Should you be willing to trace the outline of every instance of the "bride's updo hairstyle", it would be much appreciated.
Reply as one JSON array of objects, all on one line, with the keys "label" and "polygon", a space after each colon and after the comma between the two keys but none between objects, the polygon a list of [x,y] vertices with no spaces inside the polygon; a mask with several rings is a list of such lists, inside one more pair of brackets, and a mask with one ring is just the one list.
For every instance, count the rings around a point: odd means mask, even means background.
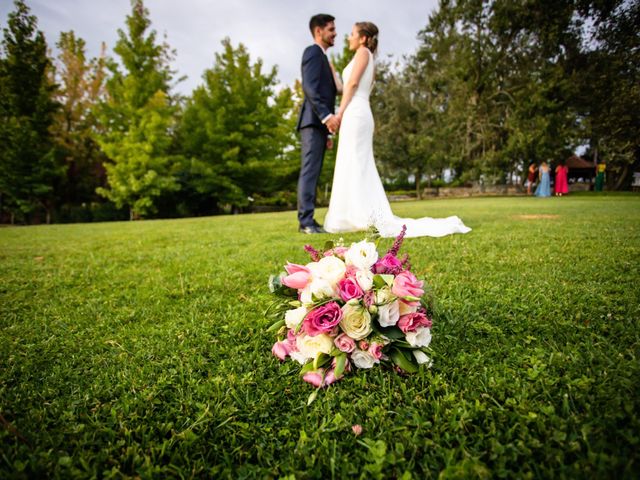
[{"label": "bride's updo hairstyle", "polygon": [[358,22],[355,24],[361,37],[365,36],[367,39],[364,45],[373,53],[376,53],[377,48],[378,44],[378,33],[379,31],[376,25],[370,22]]}]

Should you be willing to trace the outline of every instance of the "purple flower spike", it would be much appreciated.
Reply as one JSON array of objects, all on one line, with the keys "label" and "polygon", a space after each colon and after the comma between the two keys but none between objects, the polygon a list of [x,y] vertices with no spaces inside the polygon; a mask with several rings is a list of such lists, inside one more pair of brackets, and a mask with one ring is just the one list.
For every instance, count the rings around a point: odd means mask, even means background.
[{"label": "purple flower spike", "polygon": [[310,254],[312,260],[316,262],[322,259],[322,255],[310,245],[309,244],[304,246],[304,248],[306,252]]},{"label": "purple flower spike", "polygon": [[403,242],[404,237],[406,233],[406,229],[408,228],[404,224],[401,231],[395,240],[393,245],[389,251],[388,250],[387,255],[391,255],[395,257],[397,257],[398,252],[400,249]]}]

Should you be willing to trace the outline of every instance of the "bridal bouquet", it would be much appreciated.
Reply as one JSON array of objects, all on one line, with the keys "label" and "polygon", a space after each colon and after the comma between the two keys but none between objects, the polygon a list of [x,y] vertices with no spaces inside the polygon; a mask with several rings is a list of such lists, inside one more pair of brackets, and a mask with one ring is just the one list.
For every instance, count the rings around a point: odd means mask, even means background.
[{"label": "bridal bouquet", "polygon": [[424,351],[430,345],[432,324],[424,298],[423,281],[418,280],[410,270],[407,256],[399,260],[398,255],[406,229],[405,227],[384,256],[380,257],[375,243],[365,240],[353,244],[349,247],[328,242],[320,253],[308,245],[304,249],[311,255],[312,261],[305,265],[288,263],[280,275],[270,277],[270,290],[281,298],[274,315],[279,319],[268,330],[278,332],[279,338],[271,352],[282,361],[289,357],[302,365],[301,371],[302,379],[318,388],[327,386],[340,379],[354,368],[367,369],[379,364],[387,364],[407,373],[416,373],[420,364],[430,365],[431,361]]}]

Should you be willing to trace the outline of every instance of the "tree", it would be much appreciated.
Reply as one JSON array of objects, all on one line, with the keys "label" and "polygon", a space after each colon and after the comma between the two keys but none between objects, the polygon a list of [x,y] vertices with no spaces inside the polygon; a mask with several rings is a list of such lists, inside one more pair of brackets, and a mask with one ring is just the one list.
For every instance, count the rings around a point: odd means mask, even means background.
[{"label": "tree", "polygon": [[102,164],[106,160],[95,139],[99,126],[95,113],[97,106],[104,100],[106,74],[105,70],[104,45],[102,57],[96,59],[86,60],[85,42],[71,31],[61,33],[60,39],[57,45],[60,50],[56,72],[59,87],[56,93],[58,101],[61,107],[56,116],[54,131],[58,145],[67,168],[67,176],[64,188],[63,202],[70,204],[77,204],[96,200],[96,189],[104,185],[104,169]]},{"label": "tree", "polygon": [[292,91],[283,88],[277,95],[274,90],[277,71],[275,67],[268,73],[263,73],[261,59],[252,64],[246,48],[241,44],[234,49],[229,38],[222,41],[224,52],[215,55],[215,65],[203,74],[204,84],[196,88],[187,103],[180,130],[180,142],[185,156],[189,159],[188,180],[200,196],[208,199],[213,210],[222,205],[230,205],[236,209],[247,206],[250,196],[266,194],[278,190],[285,178],[294,179],[299,160],[291,155],[291,146],[295,141],[295,114],[293,110]]},{"label": "tree", "polygon": [[37,20],[22,0],[15,0],[15,10],[8,16],[8,28],[5,28],[0,59],[0,210],[9,210],[12,223],[16,217],[22,218],[40,207],[46,209],[46,218],[49,223],[54,203],[54,186],[65,172],[56,158],[54,145],[50,129],[57,106],[52,97],[55,87],[51,79],[51,63],[47,55],[47,46],[43,33],[37,30]]},{"label": "tree", "polygon": [[640,1],[616,2],[608,9],[596,11],[591,19],[596,26],[591,40],[585,43],[589,47],[576,62],[575,68],[580,70],[580,76],[576,76],[580,93],[577,97],[581,123],[593,155],[600,161],[607,162],[608,188],[615,189],[628,187],[633,170],[640,168],[640,34],[637,26],[640,22]]},{"label": "tree", "polygon": [[109,160],[105,165],[109,187],[97,189],[99,193],[114,202],[118,208],[129,206],[131,220],[150,215],[156,211],[155,201],[163,194],[180,188],[175,175],[179,159],[171,153],[177,108],[170,94],[170,83],[173,77],[169,64],[171,53],[167,44],[157,44],[155,31],[149,31],[150,25],[149,13],[141,0],[132,0],[132,13],[126,18],[127,31],[118,30],[119,38],[113,51],[120,57],[124,73],[112,58],[107,62],[111,75],[106,85],[108,95],[100,110],[100,119],[105,130],[97,135],[98,142]]}]

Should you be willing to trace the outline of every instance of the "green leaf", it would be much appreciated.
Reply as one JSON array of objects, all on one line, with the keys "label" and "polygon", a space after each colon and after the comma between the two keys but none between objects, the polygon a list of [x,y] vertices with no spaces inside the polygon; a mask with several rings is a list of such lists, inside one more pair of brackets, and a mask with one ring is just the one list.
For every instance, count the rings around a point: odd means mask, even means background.
[{"label": "green leaf", "polygon": [[421,300],[421,298],[420,297],[410,296],[406,296],[402,299],[412,302],[417,302]]},{"label": "green leaf", "polygon": [[315,389],[309,396],[307,402],[307,406],[309,406],[314,402],[318,395],[319,389]]},{"label": "green leaf", "polygon": [[332,250],[335,247],[334,242],[329,240],[330,241],[325,242],[324,249],[324,251]]},{"label": "green leaf", "polygon": [[375,274],[373,278],[373,285],[377,288],[375,289],[380,289],[386,286],[388,286],[387,285],[384,279],[381,274]]},{"label": "green leaf", "polygon": [[315,358],[313,363],[314,365],[314,369],[317,369],[325,365],[330,361],[332,357],[329,355],[323,353],[319,353]]},{"label": "green leaf", "polygon": [[303,375],[311,371],[315,370],[314,363],[315,362],[309,362],[305,364],[304,364],[299,373],[301,375]]},{"label": "green leaf", "polygon": [[336,359],[336,364],[334,372],[334,374],[336,378],[340,378],[343,374],[345,369],[347,357],[346,353],[341,353],[335,357]]},{"label": "green leaf", "polygon": [[283,319],[281,319],[272,324],[267,330],[267,332],[277,331],[278,330],[283,326],[285,325],[285,320]]},{"label": "green leaf", "polygon": [[374,274],[373,282],[375,286],[379,289],[384,287],[387,286],[391,287],[393,284],[394,275],[384,274],[376,274],[375,276]]},{"label": "green leaf", "polygon": [[396,349],[391,349],[390,356],[393,362],[399,367],[405,371],[409,373],[417,373],[418,369],[417,365],[404,354],[402,350]]},{"label": "green leaf", "polygon": [[379,327],[379,332],[388,338],[392,340],[402,340],[405,338],[405,334],[396,326],[392,326],[394,327],[380,328]]}]

